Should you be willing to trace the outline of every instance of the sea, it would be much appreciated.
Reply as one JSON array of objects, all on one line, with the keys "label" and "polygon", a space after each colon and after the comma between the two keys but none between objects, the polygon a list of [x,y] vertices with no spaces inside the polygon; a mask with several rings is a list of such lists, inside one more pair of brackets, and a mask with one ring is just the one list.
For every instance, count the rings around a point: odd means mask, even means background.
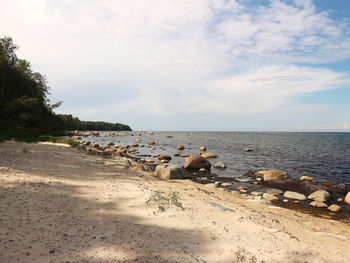
[{"label": "sea", "polygon": [[[209,159],[213,166],[217,162],[223,162],[227,165],[227,169],[217,169],[212,167],[211,171],[222,177],[241,177],[248,172],[271,169],[279,169],[287,172],[291,177],[298,178],[302,176],[311,176],[320,182],[343,183],[350,187],[350,133],[279,132],[206,132],[154,131],[152,135],[144,131],[134,131],[132,132],[113,132],[117,134],[127,134],[127,136],[110,136],[110,132],[100,132],[101,137],[89,136],[83,139],[102,146],[110,142],[124,146],[136,143],[140,139],[139,146],[144,143],[145,147],[137,147],[137,152],[134,156],[147,159],[153,159],[157,162],[157,158],[151,157],[157,154],[167,154],[173,156],[170,163],[183,165],[186,159],[182,157],[174,157],[174,153],[182,153],[191,155],[200,153],[199,148],[204,145],[208,151],[216,154],[217,158]],[[186,148],[180,151],[175,147],[180,144]],[[148,145],[148,141],[154,141],[156,145]],[[250,152],[243,151],[246,148],[252,148]]]}]

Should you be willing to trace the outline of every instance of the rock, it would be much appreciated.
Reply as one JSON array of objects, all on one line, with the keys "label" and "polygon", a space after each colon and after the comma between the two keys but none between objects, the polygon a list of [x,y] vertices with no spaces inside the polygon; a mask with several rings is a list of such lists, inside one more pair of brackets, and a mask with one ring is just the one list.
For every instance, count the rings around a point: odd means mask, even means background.
[{"label": "rock", "polygon": [[350,204],[350,191],[349,191],[346,196],[344,200],[345,203]]},{"label": "rock", "polygon": [[76,140],[81,140],[83,138],[79,136],[73,136],[73,139]]},{"label": "rock", "polygon": [[180,154],[180,157],[189,157],[189,154]]},{"label": "rock", "polygon": [[251,195],[258,196],[262,196],[263,194],[263,192],[260,192],[254,191],[250,193]]},{"label": "rock", "polygon": [[277,199],[279,198],[274,195],[268,193],[264,193],[263,195],[263,199],[264,198],[269,201],[275,200],[279,200]]},{"label": "rock", "polygon": [[178,146],[177,144],[177,149],[180,150],[184,150],[186,148],[184,146],[179,144]]},{"label": "rock", "polygon": [[265,191],[268,193],[276,196],[281,195],[284,193],[283,191],[279,189],[270,188]]},{"label": "rock", "polygon": [[243,150],[246,152],[250,152],[254,150],[251,148],[244,148]]},{"label": "rock", "polygon": [[155,145],[155,142],[153,141],[149,141],[148,144],[151,145]]},{"label": "rock", "polygon": [[339,198],[338,197],[337,202],[343,202],[345,200],[343,198]]},{"label": "rock", "polygon": [[104,150],[104,153],[109,155],[113,154],[115,150],[111,148],[108,148]]},{"label": "rock", "polygon": [[228,182],[224,182],[226,183],[222,183],[221,186],[225,187],[232,186],[232,183]]},{"label": "rock", "polygon": [[217,184],[213,183],[208,183],[203,186],[205,186],[209,188],[216,188],[219,186]]},{"label": "rock", "polygon": [[202,146],[198,149],[201,151],[206,151],[206,147]]},{"label": "rock", "polygon": [[331,197],[330,193],[324,190],[318,190],[314,192],[308,196],[308,199],[312,199],[311,200],[324,202],[329,200]]},{"label": "rock", "polygon": [[227,165],[223,162],[216,162],[214,165],[215,168],[219,168],[223,169],[227,168]]},{"label": "rock", "polygon": [[202,172],[208,172],[208,170],[204,168],[200,168],[199,171]]},{"label": "rock", "polygon": [[197,169],[204,168],[208,170],[211,168],[211,163],[205,158],[198,154],[196,154],[189,157],[187,157],[185,162],[184,167],[185,169],[189,168],[193,168]]},{"label": "rock", "polygon": [[263,170],[255,173],[255,175],[261,176],[262,174],[264,181],[270,181],[280,179],[286,179],[288,177],[286,173],[286,172],[279,170]]},{"label": "rock", "polygon": [[335,204],[331,204],[333,205],[330,205],[327,209],[333,212],[339,212],[341,210],[341,206]]},{"label": "rock", "polygon": [[312,206],[320,208],[324,208],[328,206],[328,205],[321,201],[314,201],[310,203],[310,206]]},{"label": "rock", "polygon": [[146,132],[148,133],[146,134],[153,135],[153,132],[149,131],[150,132]]},{"label": "rock", "polygon": [[173,157],[174,156],[180,156],[180,153],[174,153]]},{"label": "rock", "polygon": [[286,191],[284,194],[284,197],[287,198],[299,200],[305,200],[307,199],[305,195],[295,192],[290,191]]},{"label": "rock", "polygon": [[246,187],[242,186],[238,186],[237,189],[238,190],[246,190]]},{"label": "rock", "polygon": [[98,148],[99,148],[99,143],[98,145],[97,143],[93,145],[93,147]]},{"label": "rock", "polygon": [[141,165],[134,165],[136,166],[132,166],[127,169],[131,172],[140,172],[147,171],[149,170],[147,166]]},{"label": "rock", "polygon": [[150,159],[146,159],[145,162],[148,163],[154,163],[154,160]]},{"label": "rock", "polygon": [[160,178],[165,180],[174,179],[182,179],[185,177],[184,170],[181,166],[172,164],[161,164],[157,166],[155,170],[155,175]]},{"label": "rock", "polygon": [[113,147],[117,148],[120,148],[122,146],[118,144]]},{"label": "rock", "polygon": [[138,143],[142,142],[141,141],[141,139],[136,139],[135,141]]},{"label": "rock", "polygon": [[300,180],[302,181],[305,180],[309,180],[313,181],[314,179],[314,178],[307,176],[301,176]]},{"label": "rock", "polygon": [[249,192],[245,189],[241,189],[240,192],[242,193],[246,193]]},{"label": "rock", "polygon": [[205,158],[215,158],[218,156],[216,154],[211,152],[206,152],[208,153],[202,153],[201,156]]},{"label": "rock", "polygon": [[109,142],[108,141],[107,146],[113,146],[114,144],[114,142]]},{"label": "rock", "polygon": [[160,159],[159,164],[169,163],[169,161],[164,159],[162,160],[161,161]]},{"label": "rock", "polygon": [[171,135],[167,135],[166,138],[173,138],[173,136]]},{"label": "rock", "polygon": [[140,144],[135,144],[137,143],[130,145],[133,147],[138,147],[139,145]]},{"label": "rock", "polygon": [[158,156],[158,160],[165,160],[169,161],[173,158],[171,156],[164,154],[162,154]]}]

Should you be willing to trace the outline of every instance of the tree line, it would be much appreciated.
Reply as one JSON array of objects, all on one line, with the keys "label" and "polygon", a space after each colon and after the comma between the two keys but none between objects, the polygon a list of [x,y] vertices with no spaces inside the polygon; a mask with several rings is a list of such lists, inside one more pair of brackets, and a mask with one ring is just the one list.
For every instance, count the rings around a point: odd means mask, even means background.
[{"label": "tree line", "polygon": [[46,77],[38,72],[32,70],[30,62],[24,59],[19,59],[16,54],[17,46],[10,37],[4,37],[0,39],[0,129],[4,130],[23,129],[35,130],[41,132],[45,132],[63,130],[124,130],[131,130],[129,126],[125,124],[89,121],[82,121],[71,115],[66,115],[56,114],[54,111],[62,102],[51,104],[48,98],[50,88]]}]

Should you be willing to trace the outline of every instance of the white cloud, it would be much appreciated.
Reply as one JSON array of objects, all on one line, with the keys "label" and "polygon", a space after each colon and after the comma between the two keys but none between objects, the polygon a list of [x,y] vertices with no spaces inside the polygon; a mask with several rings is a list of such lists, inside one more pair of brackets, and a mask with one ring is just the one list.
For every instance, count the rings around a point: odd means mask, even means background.
[{"label": "white cloud", "polygon": [[[0,0],[0,33],[12,36],[21,47],[19,56],[28,58],[33,64],[35,69],[47,75],[58,99],[65,101],[61,109],[80,107],[79,113],[91,107],[100,100],[104,100],[103,107],[99,105],[102,117],[109,105],[120,104],[126,113],[131,108],[148,109],[156,114],[165,116],[178,113],[211,112],[223,113],[264,112],[279,109],[287,104],[292,107],[293,99],[302,95],[349,85],[349,76],[311,65],[315,63],[325,63],[350,59],[350,26],[331,17],[329,12],[318,12],[312,1],[298,0],[286,2],[275,0],[264,6],[247,6],[245,1],[209,0],[154,0],[150,1],[128,0],[66,0],[62,1],[48,0]],[[303,67],[292,65],[300,61],[309,65]]]}]

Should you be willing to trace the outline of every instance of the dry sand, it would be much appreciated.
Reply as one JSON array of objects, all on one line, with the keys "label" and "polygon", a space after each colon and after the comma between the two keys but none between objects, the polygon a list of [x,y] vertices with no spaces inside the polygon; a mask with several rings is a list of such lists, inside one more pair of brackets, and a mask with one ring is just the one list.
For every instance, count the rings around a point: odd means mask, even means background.
[{"label": "dry sand", "polygon": [[[350,262],[350,228],[347,224],[314,217],[295,211],[277,208],[251,202],[225,191],[205,187],[187,180],[179,181],[161,181],[145,173],[130,173],[126,168],[131,162],[124,158],[110,159],[89,155],[82,150],[54,145],[32,144],[13,142],[0,143],[0,262],[198,262]],[[145,207],[145,199],[155,191],[163,191],[164,195],[172,191],[179,192],[184,210],[172,207],[161,213],[153,213],[157,209]]]}]

